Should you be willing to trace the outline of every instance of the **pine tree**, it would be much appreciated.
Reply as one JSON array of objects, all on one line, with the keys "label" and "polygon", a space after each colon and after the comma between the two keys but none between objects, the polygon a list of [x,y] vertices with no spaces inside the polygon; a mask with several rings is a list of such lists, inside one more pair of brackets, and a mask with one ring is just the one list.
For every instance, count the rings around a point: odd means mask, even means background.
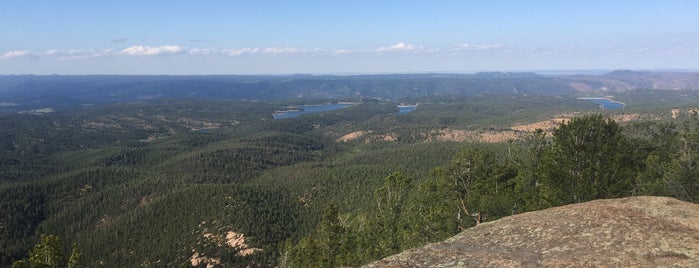
[{"label": "pine tree", "polygon": [[324,210],[318,231],[318,239],[319,245],[322,251],[322,260],[323,266],[331,267],[336,265],[336,259],[340,253],[339,251],[341,246],[341,240],[344,235],[345,230],[340,224],[337,210],[333,204],[331,204]]},{"label": "pine tree", "polygon": [[65,267],[70,268],[76,268],[80,267],[81,255],[81,254],[78,250],[77,246],[77,242],[72,244],[71,254],[68,260],[67,266]]},{"label": "pine tree", "polygon": [[57,268],[62,267],[73,268],[80,267],[81,254],[78,250],[77,244],[73,242],[70,258],[65,262],[62,243],[58,236],[50,234],[42,234],[40,240],[29,253],[29,260],[19,260],[14,262],[12,266],[14,268]]},{"label": "pine tree", "polygon": [[30,253],[29,256],[29,263],[32,268],[40,267],[53,268],[62,267],[63,261],[63,257],[62,244],[60,238],[55,235],[50,234],[46,235],[41,235],[40,243],[37,243]]},{"label": "pine tree", "polygon": [[633,188],[633,170],[636,165],[633,161],[631,148],[617,123],[610,119],[605,119],[600,115],[592,115],[572,119],[568,124],[563,124],[554,131],[552,146],[545,156],[541,164],[541,182],[540,194],[545,207],[574,203],[578,203],[601,198],[611,198],[631,195]]}]

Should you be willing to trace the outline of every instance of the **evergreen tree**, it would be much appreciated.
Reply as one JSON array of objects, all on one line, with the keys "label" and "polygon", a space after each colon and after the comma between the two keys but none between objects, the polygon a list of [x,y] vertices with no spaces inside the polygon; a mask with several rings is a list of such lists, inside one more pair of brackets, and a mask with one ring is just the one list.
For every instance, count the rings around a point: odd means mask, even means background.
[{"label": "evergreen tree", "polygon": [[682,134],[680,138],[679,147],[674,155],[671,159],[665,166],[662,178],[666,191],[671,196],[683,200],[696,203],[699,198],[699,129],[688,131]]},{"label": "evergreen tree", "polygon": [[80,267],[81,254],[78,250],[77,245],[77,243],[73,243],[71,249],[71,254],[68,260],[66,268],[76,268]]},{"label": "evergreen tree", "polygon": [[456,234],[459,230],[459,223],[456,219],[451,200],[451,193],[433,176],[421,182],[411,194],[407,205],[406,212],[401,218],[402,224],[409,227],[404,234],[402,248],[413,248],[431,242],[442,240]]},{"label": "evergreen tree", "polygon": [[496,158],[494,152],[487,148],[469,148],[458,154],[448,165],[436,169],[440,187],[445,187],[450,194],[454,214],[462,229],[486,220],[487,218],[494,219],[511,214],[515,206],[515,201],[513,193],[517,171],[508,164],[503,163]]},{"label": "evergreen tree", "polygon": [[63,261],[63,256],[62,245],[61,241],[59,237],[55,235],[49,234],[48,235],[42,234],[40,240],[34,247],[31,251],[29,255],[29,261],[30,267],[35,268],[53,268],[62,267]]},{"label": "evergreen tree", "polygon": [[536,210],[542,208],[539,196],[540,187],[541,171],[540,166],[543,159],[550,146],[545,133],[540,129],[538,129],[528,137],[527,137],[523,144],[523,150],[522,155],[515,160],[518,171],[514,192],[517,193],[518,203],[521,204],[520,212]]},{"label": "evergreen tree", "polygon": [[20,260],[13,262],[12,267],[15,268],[56,268],[63,267],[72,268],[80,267],[80,262],[81,254],[78,249],[77,244],[73,242],[70,258],[65,262],[62,243],[58,236],[50,234],[42,234],[40,240],[29,253],[29,260]]},{"label": "evergreen tree", "polygon": [[601,198],[611,198],[631,195],[635,164],[632,160],[632,151],[618,124],[610,119],[605,119],[600,115],[591,115],[573,119],[554,130],[552,145],[541,163],[541,180],[540,195],[544,207],[583,202]]},{"label": "evergreen tree", "polygon": [[340,249],[345,230],[340,224],[338,217],[338,211],[332,203],[324,210],[318,231],[318,240],[321,251],[322,260],[321,265],[327,267],[332,267],[336,265],[338,256],[340,253]]},{"label": "evergreen tree", "polygon": [[25,260],[20,260],[13,262],[12,267],[13,268],[30,268],[30,267],[29,263]]},{"label": "evergreen tree", "polygon": [[389,254],[400,250],[402,242],[401,237],[407,227],[401,225],[399,221],[407,202],[408,196],[412,188],[412,182],[411,178],[399,172],[393,172],[384,179],[384,184],[374,192],[374,197],[376,204],[376,210],[374,213],[373,225],[374,229],[374,237],[376,240],[377,252],[381,252],[381,255]]}]

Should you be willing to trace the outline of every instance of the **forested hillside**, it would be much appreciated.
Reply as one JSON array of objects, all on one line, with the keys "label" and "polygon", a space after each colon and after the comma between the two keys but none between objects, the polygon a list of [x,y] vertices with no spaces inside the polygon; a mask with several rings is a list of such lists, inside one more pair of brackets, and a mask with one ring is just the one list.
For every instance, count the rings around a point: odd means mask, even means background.
[{"label": "forested hillside", "polygon": [[342,76],[330,75],[296,75],[284,76],[236,75],[166,76],[90,75],[74,76],[0,75],[0,111],[26,111],[49,108],[59,110],[88,105],[120,103],[158,99],[200,98],[209,99],[287,100],[340,99],[356,98],[387,100],[395,100],[407,98],[423,98],[433,96],[470,96],[482,94],[565,96],[597,94],[602,95],[615,94],[635,90],[696,90],[699,86],[699,73],[679,72],[637,72],[625,70],[619,70],[603,75],[568,75],[546,76],[530,73],[515,73],[485,72],[473,74],[395,74]]},{"label": "forested hillside", "polygon": [[[570,96],[510,94],[489,94],[413,97],[390,101],[368,98],[269,100],[182,99],[172,98],[72,107],[45,113],[21,113],[8,111],[0,115],[0,267],[8,267],[21,259],[30,264],[42,237],[57,236],[63,255],[60,263],[68,264],[74,242],[83,267],[97,267],[244,266],[322,267],[363,264],[399,251],[441,239],[481,222],[527,211],[602,198],[641,195],[664,195],[695,202],[699,199],[698,170],[699,134],[694,91],[636,90],[613,96],[627,105],[623,110],[604,110],[589,101]],[[348,100],[357,104],[347,108],[274,121],[273,112],[304,104],[315,104]],[[397,116],[397,103],[419,103],[415,111]],[[552,120],[561,124],[527,129],[522,126],[544,126]]]}]

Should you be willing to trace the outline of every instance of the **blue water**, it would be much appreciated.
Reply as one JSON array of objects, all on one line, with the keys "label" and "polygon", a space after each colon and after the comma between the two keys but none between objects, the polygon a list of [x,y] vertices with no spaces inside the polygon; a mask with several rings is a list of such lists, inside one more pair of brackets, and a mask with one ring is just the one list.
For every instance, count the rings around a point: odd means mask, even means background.
[{"label": "blue water", "polygon": [[336,110],[355,105],[353,104],[325,104],[323,105],[304,105],[295,107],[293,111],[287,111],[274,113],[273,116],[274,119],[279,119],[290,118],[306,114],[322,112]]},{"label": "blue water", "polygon": [[416,109],[417,106],[398,106],[399,110],[396,114],[398,115],[405,114],[409,113]]},{"label": "blue water", "polygon": [[619,109],[623,109],[625,105],[625,104],[620,102],[605,98],[581,98],[584,99],[589,100],[594,102],[599,105],[600,108],[611,110]]}]

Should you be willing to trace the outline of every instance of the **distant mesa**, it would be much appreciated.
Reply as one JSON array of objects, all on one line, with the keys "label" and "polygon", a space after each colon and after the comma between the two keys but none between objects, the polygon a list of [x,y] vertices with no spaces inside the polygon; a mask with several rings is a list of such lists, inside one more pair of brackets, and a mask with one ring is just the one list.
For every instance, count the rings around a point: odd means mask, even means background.
[{"label": "distant mesa", "polygon": [[480,72],[473,75],[474,77],[479,78],[489,78],[493,79],[498,78],[522,78],[537,77],[541,77],[541,76],[535,73],[527,72],[501,72],[495,71],[493,72]]},{"label": "distant mesa", "polygon": [[644,75],[652,73],[648,71],[634,71],[626,69],[619,69],[621,70],[616,70],[606,74],[606,76],[623,76],[640,75]]},{"label": "distant mesa", "polygon": [[264,100],[289,99],[353,99],[360,97],[365,99],[390,100],[434,96],[513,95],[573,96],[582,93],[592,95],[607,95],[640,89],[675,90],[699,90],[699,72],[655,72],[624,70],[617,70],[603,75],[580,74],[576,75],[540,75],[529,72],[481,72],[473,74],[388,74],[366,75],[317,75],[301,74],[278,76],[250,75],[192,76],[139,76],[119,75],[45,76],[24,75],[16,76],[0,75],[0,112],[18,112],[49,107],[60,111],[87,103],[96,104],[122,103],[186,98]]}]

